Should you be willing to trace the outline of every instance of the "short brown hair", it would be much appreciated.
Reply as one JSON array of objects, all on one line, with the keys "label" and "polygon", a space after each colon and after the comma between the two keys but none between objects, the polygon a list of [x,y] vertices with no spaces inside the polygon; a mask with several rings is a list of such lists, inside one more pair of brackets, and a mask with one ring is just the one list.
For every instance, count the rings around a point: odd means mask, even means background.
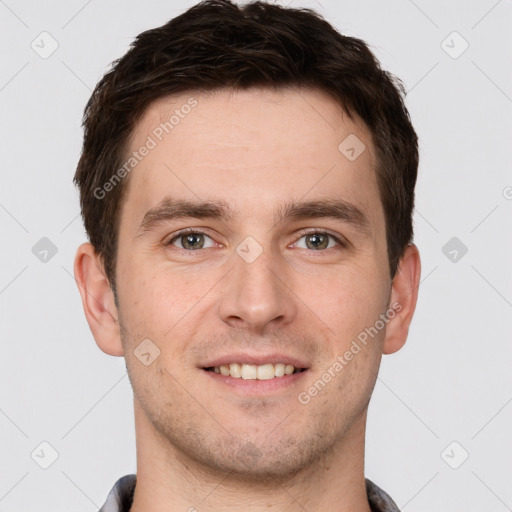
[{"label": "short brown hair", "polygon": [[371,132],[377,156],[377,181],[385,214],[387,246],[391,277],[395,275],[400,258],[413,236],[412,219],[418,163],[418,141],[403,100],[405,89],[400,79],[383,69],[365,42],[357,38],[342,35],[314,10],[287,8],[259,1],[240,7],[228,0],[205,0],[162,26],[139,34],[124,57],[115,61],[97,85],[85,108],[83,120],[84,136],[83,148],[74,179],[79,188],[82,216],[90,241],[102,259],[109,281],[115,293],[115,267],[120,213],[127,177],[100,198],[98,192],[123,164],[135,125],[151,103],[160,98],[189,91],[209,91],[222,88],[245,89],[255,86],[273,88],[292,86],[312,87],[330,94],[350,116],[352,110],[363,120]]}]

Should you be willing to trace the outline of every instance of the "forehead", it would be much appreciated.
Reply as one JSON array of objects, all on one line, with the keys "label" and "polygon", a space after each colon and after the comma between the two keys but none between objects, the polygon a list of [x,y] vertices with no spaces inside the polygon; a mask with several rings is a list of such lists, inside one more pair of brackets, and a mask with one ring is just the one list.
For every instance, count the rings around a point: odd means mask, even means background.
[{"label": "forehead", "polygon": [[284,89],[277,91],[253,88],[240,91],[224,90],[185,93],[160,99],[148,108],[134,130],[128,157],[145,147],[149,148],[130,174],[126,204],[140,214],[169,195],[179,198],[208,199],[222,198],[237,209],[251,215],[262,214],[283,199],[311,199],[328,196],[357,203],[363,210],[372,208],[379,195],[376,183],[374,146],[370,132],[359,118],[349,118],[340,104],[328,95],[316,89]]}]

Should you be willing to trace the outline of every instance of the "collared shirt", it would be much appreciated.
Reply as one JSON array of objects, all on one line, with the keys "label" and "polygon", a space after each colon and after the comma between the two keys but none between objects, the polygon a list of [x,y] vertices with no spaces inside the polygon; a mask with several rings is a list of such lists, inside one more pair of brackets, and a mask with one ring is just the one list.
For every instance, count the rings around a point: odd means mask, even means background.
[{"label": "collared shirt", "polygon": [[[136,481],[136,475],[132,474],[123,477],[118,480],[110,492],[105,503],[102,507],[99,512],[129,512],[133,499]],[[401,512],[391,497],[366,477],[366,488],[368,499],[372,512]]]}]

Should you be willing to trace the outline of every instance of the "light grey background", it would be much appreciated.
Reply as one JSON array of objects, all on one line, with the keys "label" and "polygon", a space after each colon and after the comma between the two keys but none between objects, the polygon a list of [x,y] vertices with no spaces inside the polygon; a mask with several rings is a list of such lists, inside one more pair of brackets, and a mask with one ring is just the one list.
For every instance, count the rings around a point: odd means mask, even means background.
[{"label": "light grey background", "polygon": [[[398,354],[384,357],[369,413],[365,474],[385,489],[405,512],[449,511],[488,512],[512,510],[512,324],[512,180],[510,147],[512,140],[512,0],[428,1],[295,1],[290,4],[315,8],[344,33],[366,39],[384,66],[403,79],[409,92],[407,104],[420,139],[421,158],[415,218],[415,240],[422,254],[423,271],[417,311],[407,344]],[[3,58],[0,68],[1,148],[0,222],[2,231],[0,277],[1,346],[0,367],[0,511],[28,510],[94,512],[100,507],[117,477],[136,471],[131,391],[122,358],[108,357],[97,348],[87,325],[72,274],[74,251],[85,238],[79,214],[78,195],[71,182],[81,147],[81,115],[93,88],[112,60],[121,56],[138,32],[161,25],[196,2],[188,1],[0,1],[0,40]],[[44,253],[42,237],[50,238],[58,253]],[[52,462],[52,449],[40,443],[48,442],[59,456],[46,470],[39,466]],[[53,38],[59,46],[47,59],[38,54],[50,51]],[[455,236],[455,246],[442,247]],[[469,251],[462,256],[461,242]]]}]

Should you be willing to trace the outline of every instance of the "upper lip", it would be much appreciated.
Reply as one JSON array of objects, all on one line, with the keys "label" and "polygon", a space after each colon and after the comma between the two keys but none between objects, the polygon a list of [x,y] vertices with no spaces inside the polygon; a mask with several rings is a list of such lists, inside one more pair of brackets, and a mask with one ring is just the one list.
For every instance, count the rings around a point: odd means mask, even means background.
[{"label": "upper lip", "polygon": [[310,366],[303,360],[297,357],[279,353],[258,354],[240,353],[232,353],[220,356],[208,360],[200,366],[203,368],[208,368],[224,366],[228,366],[232,363],[247,364],[258,365],[282,363],[286,365],[288,364],[292,365],[296,368],[304,369]]}]

